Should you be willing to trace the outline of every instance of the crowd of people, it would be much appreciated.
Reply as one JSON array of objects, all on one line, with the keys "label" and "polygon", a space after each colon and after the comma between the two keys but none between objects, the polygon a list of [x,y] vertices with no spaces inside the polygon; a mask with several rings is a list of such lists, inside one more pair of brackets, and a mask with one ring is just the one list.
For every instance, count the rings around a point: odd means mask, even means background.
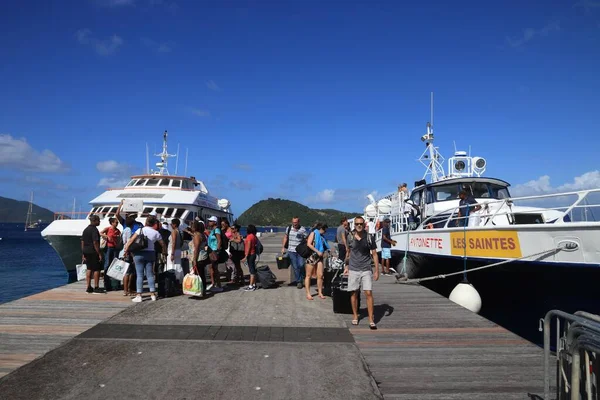
[{"label": "crowd of people", "polygon": [[[208,218],[207,225],[197,218],[185,229],[181,229],[181,221],[175,218],[168,223],[160,221],[155,214],[146,218],[144,226],[136,220],[137,214],[131,213],[123,217],[121,213],[122,202],[114,217],[109,219],[109,226],[99,232],[100,216],[90,215],[90,224],[81,235],[82,262],[87,265],[86,288],[87,293],[102,293],[119,288],[107,273],[114,259],[118,258],[130,263],[122,281],[123,295],[131,297],[133,302],[142,302],[144,277],[147,281],[151,301],[157,301],[157,276],[165,271],[173,273],[180,286],[185,272],[192,270],[199,274],[203,284],[202,297],[209,291],[216,293],[224,291],[218,266],[222,263],[229,265],[226,276],[227,284],[243,287],[245,291],[257,290],[257,228],[253,225],[247,225],[245,238],[241,235],[240,226],[214,216]],[[358,324],[357,298],[360,288],[365,292],[370,328],[376,329],[373,314],[372,282],[380,277],[376,242],[363,217],[355,217],[354,229],[350,231],[348,220],[343,218],[336,232],[337,257],[344,263],[344,273],[348,278],[348,291],[353,292],[351,301],[354,317],[352,323]],[[324,299],[324,262],[331,249],[325,236],[328,226],[319,222],[309,229],[301,226],[299,217],[294,217],[284,233],[281,253],[289,257],[296,279],[293,283],[300,289],[305,288],[306,300],[314,300],[311,290],[311,278],[316,277],[318,298]],[[311,256],[303,257],[295,250],[305,240]],[[384,268],[381,274],[389,274],[389,252],[383,252]],[[100,273],[104,269],[104,289],[99,287]],[[249,274],[247,286],[242,264],[247,266]],[[206,269],[211,283],[207,282]],[[123,232],[118,227],[119,223],[123,228]]]}]

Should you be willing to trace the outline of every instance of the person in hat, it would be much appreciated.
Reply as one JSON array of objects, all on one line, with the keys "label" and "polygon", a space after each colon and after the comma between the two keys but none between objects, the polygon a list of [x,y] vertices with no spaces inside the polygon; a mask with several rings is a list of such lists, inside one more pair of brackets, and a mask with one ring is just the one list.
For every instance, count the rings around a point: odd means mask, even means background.
[{"label": "person in hat", "polygon": [[382,261],[382,274],[385,276],[391,275],[390,271],[391,255],[391,247],[396,245],[396,241],[391,239],[390,228],[390,222],[391,222],[389,218],[385,218],[383,222],[382,235],[381,247]]}]

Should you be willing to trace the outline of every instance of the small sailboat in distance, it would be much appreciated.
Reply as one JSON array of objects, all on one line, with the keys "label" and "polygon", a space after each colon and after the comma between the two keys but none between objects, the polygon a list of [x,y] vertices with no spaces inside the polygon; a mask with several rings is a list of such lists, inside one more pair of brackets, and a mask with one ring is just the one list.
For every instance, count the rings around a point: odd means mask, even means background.
[{"label": "small sailboat in distance", "polygon": [[25,229],[23,230],[27,231],[33,229],[37,229],[39,226],[39,222],[34,220],[33,217],[35,215],[33,212],[33,192],[32,190],[31,194],[28,211],[27,213],[25,225]]}]

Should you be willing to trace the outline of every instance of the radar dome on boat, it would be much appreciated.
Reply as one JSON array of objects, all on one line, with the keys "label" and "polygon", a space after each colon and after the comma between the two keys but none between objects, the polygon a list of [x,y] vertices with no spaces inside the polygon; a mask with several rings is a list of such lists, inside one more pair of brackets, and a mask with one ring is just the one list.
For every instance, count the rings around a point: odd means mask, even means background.
[{"label": "radar dome on boat", "polygon": [[377,204],[378,209],[381,214],[388,214],[391,212],[392,206],[392,201],[388,199],[381,199]]},{"label": "radar dome on boat", "polygon": [[472,284],[463,282],[461,282],[454,288],[449,297],[450,300],[463,307],[466,308],[475,313],[477,313],[481,310],[482,302],[481,298],[479,294]]},{"label": "radar dome on boat", "polygon": [[223,209],[227,209],[230,205],[230,201],[226,199],[222,199],[218,200],[218,206]]},{"label": "radar dome on boat", "polygon": [[377,210],[375,205],[371,204],[369,204],[369,205],[365,207],[365,215],[368,217],[375,217],[377,214]]}]

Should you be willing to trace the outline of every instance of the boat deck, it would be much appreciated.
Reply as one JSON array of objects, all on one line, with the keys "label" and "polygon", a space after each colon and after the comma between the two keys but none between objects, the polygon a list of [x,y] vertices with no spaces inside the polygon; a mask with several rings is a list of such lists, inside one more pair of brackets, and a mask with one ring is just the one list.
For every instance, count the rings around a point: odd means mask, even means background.
[{"label": "boat deck", "polygon": [[[5,304],[0,306],[0,372],[5,376],[0,379],[0,398],[20,399],[55,398],[90,398],[139,397],[141,392],[150,398],[182,398],[201,389],[206,398],[279,398],[300,399],[314,397],[337,399],[527,399],[527,393],[543,394],[542,349],[421,286],[395,284],[392,277],[382,277],[374,286],[375,311],[379,329],[371,332],[365,317],[357,328],[350,325],[351,315],[333,314],[331,299],[307,301],[303,291],[283,284],[280,288],[247,293],[242,290],[230,290],[196,301],[185,296],[135,304],[118,292],[105,295],[86,295],[83,283],[75,283]],[[262,237],[266,260],[279,248],[280,234]],[[288,278],[289,270],[274,270],[282,282]],[[363,296],[361,315],[366,316],[366,303]],[[212,368],[203,368],[207,361]]]}]

